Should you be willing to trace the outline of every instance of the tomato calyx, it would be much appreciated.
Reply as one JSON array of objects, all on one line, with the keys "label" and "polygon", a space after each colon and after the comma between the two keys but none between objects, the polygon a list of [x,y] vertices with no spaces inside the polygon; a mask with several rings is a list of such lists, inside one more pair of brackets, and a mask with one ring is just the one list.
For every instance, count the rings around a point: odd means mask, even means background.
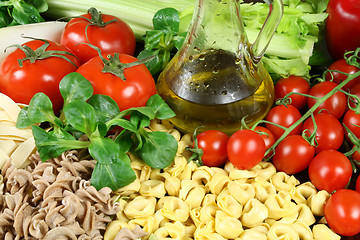
[{"label": "tomato calyx", "polygon": [[50,45],[49,41],[42,39],[33,39],[35,40],[39,40],[44,42],[45,43],[35,50],[32,49],[26,45],[21,45],[17,44],[11,45],[7,48],[12,47],[16,47],[24,52],[25,56],[24,58],[20,59],[18,59],[18,63],[20,67],[23,67],[23,62],[27,60],[31,61],[29,62],[31,63],[35,63],[35,61],[40,60],[41,60],[52,57],[58,57],[63,59],[67,61],[76,67],[78,67],[75,63],[65,56],[63,55],[70,55],[74,57],[76,57],[75,55],[67,51],[50,50],[46,50],[49,46]]},{"label": "tomato calyx", "polygon": [[90,14],[91,18],[91,19],[85,17],[79,16],[82,18],[86,20],[90,23],[87,27],[90,26],[104,27],[109,24],[113,22],[117,21],[117,19],[113,19],[107,22],[104,22],[102,16],[101,12],[99,12],[96,8],[92,7],[88,9],[88,13]]},{"label": "tomato calyx", "polygon": [[192,161],[198,166],[203,166],[204,164],[202,160],[203,153],[204,153],[203,149],[199,148],[197,136],[197,131],[199,127],[195,129],[193,135],[194,142],[194,146],[192,147],[186,147],[186,151],[187,150],[193,154],[189,157],[188,162]]}]

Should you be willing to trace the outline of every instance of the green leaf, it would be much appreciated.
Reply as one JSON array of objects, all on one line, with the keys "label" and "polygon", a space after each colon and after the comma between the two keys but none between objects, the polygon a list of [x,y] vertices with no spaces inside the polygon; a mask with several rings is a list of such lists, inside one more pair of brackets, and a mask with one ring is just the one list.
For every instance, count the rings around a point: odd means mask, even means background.
[{"label": "green leaf", "polygon": [[22,1],[15,1],[15,3],[12,12],[12,16],[14,20],[16,23],[21,24],[26,24],[44,22],[44,20],[41,16],[40,14],[35,7]]},{"label": "green leaf", "polygon": [[78,100],[74,100],[66,105],[63,109],[64,114],[66,118],[68,124],[69,124],[79,131],[83,132],[88,136],[89,136],[95,131],[96,127],[96,120],[95,111],[93,107],[85,102]]},{"label": "green leaf", "polygon": [[155,118],[165,120],[163,119],[168,119],[175,116],[175,114],[173,111],[160,96],[161,95],[155,94],[148,99],[146,106],[150,107],[154,110],[155,114]]},{"label": "green leaf", "polygon": [[109,187],[113,190],[120,188],[129,184],[134,181],[136,177],[135,173],[131,167],[130,160],[126,154],[119,151],[120,150],[119,145],[112,140],[108,138],[101,138],[93,140],[89,147],[89,152],[92,157],[98,161],[95,167],[91,178],[91,182],[94,187],[99,190],[104,187]]},{"label": "green leaf", "polygon": [[150,121],[149,117],[145,116],[139,112],[133,112],[130,117],[130,122],[139,129],[146,127],[150,125]]},{"label": "green leaf", "polygon": [[73,138],[72,135],[65,132],[60,132],[62,131],[56,133],[52,132],[47,132],[43,129],[36,125],[32,125],[32,130],[35,141],[40,157],[43,162],[50,159],[60,156],[64,152],[68,150],[75,149],[79,149],[87,147],[87,143],[78,141]]},{"label": "green leaf", "polygon": [[44,0],[30,0],[29,3],[35,7],[39,13],[42,13],[47,11],[48,9],[48,5],[46,1]]},{"label": "green leaf", "polygon": [[68,74],[60,81],[59,88],[60,92],[64,100],[64,105],[66,105],[71,102],[77,100],[87,101],[93,94],[93,87],[91,83],[84,77],[79,73],[75,72],[73,72]]},{"label": "green leaf", "polygon": [[0,28],[3,27],[4,27],[8,26],[11,22],[12,20],[5,7],[0,7]]},{"label": "green leaf", "polygon": [[170,165],[173,161],[175,157],[177,152],[178,144],[174,136],[166,132],[155,131],[157,132],[149,132],[145,134],[143,132],[142,136],[144,139],[143,145],[138,152],[140,156],[150,167],[160,169],[165,168]]},{"label": "green leaf", "polygon": [[119,145],[120,151],[121,152],[129,152],[130,148],[131,149],[133,142],[132,138],[134,134],[133,132],[126,130],[124,130],[116,137],[115,142]]},{"label": "green leaf", "polygon": [[17,129],[18,128],[26,128],[34,124],[34,122],[30,120],[29,116],[28,115],[28,106],[27,106],[23,108],[22,108],[19,113],[16,124]]},{"label": "green leaf", "polygon": [[51,101],[49,97],[43,93],[39,92],[34,95],[30,101],[28,107],[27,112],[28,110],[28,116],[30,120],[31,121],[35,123],[48,122],[49,122],[55,125],[55,119],[56,117],[53,111],[53,106]]},{"label": "green leaf", "polygon": [[120,112],[119,108],[117,104],[110,96],[97,94],[93,96],[88,100],[88,104],[90,104],[95,110],[96,116],[98,121],[104,122],[104,123],[112,119],[120,113]]},{"label": "green leaf", "polygon": [[179,23],[180,21],[179,16],[179,12],[174,8],[163,8],[156,12],[153,18],[153,25],[155,30],[163,30],[167,32],[172,32],[176,34],[179,30]]},{"label": "green leaf", "polygon": [[139,59],[144,59],[151,56],[155,55],[156,56],[155,58],[151,60],[146,62],[145,65],[149,70],[153,76],[162,71],[163,67],[163,62],[160,61],[161,57],[159,57],[160,55],[160,50],[156,49],[154,50],[147,49],[145,49],[141,51],[137,57]]}]

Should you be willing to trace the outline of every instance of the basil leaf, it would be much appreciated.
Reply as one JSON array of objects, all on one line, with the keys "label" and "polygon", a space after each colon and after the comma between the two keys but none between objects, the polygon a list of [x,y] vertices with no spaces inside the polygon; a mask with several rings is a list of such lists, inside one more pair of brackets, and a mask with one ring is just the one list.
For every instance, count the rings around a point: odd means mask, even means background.
[{"label": "basil leaf", "polygon": [[48,122],[49,122],[55,125],[55,120],[56,116],[54,115],[52,102],[48,96],[41,92],[37,93],[36,93],[30,101],[28,107],[28,116],[31,121],[35,123]]},{"label": "basil leaf", "polygon": [[118,106],[116,102],[110,96],[97,94],[93,96],[88,100],[88,104],[90,104],[95,110],[96,116],[98,121],[100,121],[104,123],[112,119],[120,113],[119,107]]},{"label": "basil leaf", "polygon": [[60,81],[59,85],[59,89],[62,96],[64,100],[64,105],[66,105],[71,102],[77,100],[81,100],[85,101],[89,99],[93,94],[93,87],[91,83],[84,77],[79,73],[75,72],[73,72],[68,74]]},{"label": "basil leaf", "polygon": [[91,105],[79,100],[76,100],[69,103],[65,106],[64,105],[63,111],[66,118],[68,124],[69,124],[79,131],[83,132],[88,136],[89,136],[95,131],[96,127],[96,123],[95,118],[96,120],[95,112],[94,108]]},{"label": "basil leaf", "polygon": [[162,30],[166,32],[169,32],[178,33],[179,29],[179,25],[180,21],[179,16],[179,12],[174,8],[163,8],[156,12],[153,18],[153,23],[155,31],[156,30]]},{"label": "basil leaf", "polygon": [[119,145],[112,140],[108,138],[100,138],[94,140],[89,146],[89,152],[92,157],[97,160],[97,163],[92,174],[91,181],[92,185],[98,190],[104,187],[109,187],[113,190],[120,188],[129,184],[134,181],[136,177],[135,173],[131,167],[129,158],[126,154],[119,151],[120,150]]},{"label": "basil leaf", "polygon": [[17,129],[18,128],[26,128],[34,124],[34,122],[30,120],[29,116],[28,115],[28,106],[27,106],[23,108],[22,108],[19,113],[16,124]]},{"label": "basil leaf", "polygon": [[170,165],[173,161],[175,157],[177,152],[178,144],[174,136],[166,132],[155,131],[157,132],[147,132],[145,135],[143,132],[142,136],[144,139],[143,145],[138,152],[140,156],[150,167],[160,169],[165,168]]},{"label": "basil leaf", "polygon": [[146,106],[150,107],[154,110],[155,114],[155,118],[160,119],[168,119],[175,116],[175,114],[173,111],[160,96],[161,95],[155,94],[148,99]]}]

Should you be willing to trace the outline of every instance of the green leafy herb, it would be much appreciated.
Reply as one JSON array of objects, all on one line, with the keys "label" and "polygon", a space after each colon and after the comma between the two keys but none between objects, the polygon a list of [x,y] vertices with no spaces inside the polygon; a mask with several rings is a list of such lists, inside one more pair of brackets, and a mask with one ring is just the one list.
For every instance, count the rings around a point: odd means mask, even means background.
[{"label": "green leafy herb", "polygon": [[[59,84],[60,91],[64,101],[63,111],[59,117],[54,115],[50,99],[44,93],[37,93],[31,100],[29,106],[22,109],[18,115],[17,128],[24,128],[31,125],[36,145],[42,161],[57,157],[67,150],[87,148],[90,154],[97,162],[91,177],[91,183],[98,189],[109,187],[114,190],[127,185],[135,180],[136,176],[131,167],[128,152],[141,157],[148,165],[154,168],[164,168],[170,165],[176,154],[178,145],[176,140],[171,134],[164,132],[149,132],[145,128],[149,126],[151,120],[155,118],[166,119],[173,117],[174,113],[159,95],[153,95],[148,101],[146,106],[127,109],[121,112],[113,99],[104,95],[93,95],[93,88],[90,82],[78,73],[74,72],[65,76]],[[113,140],[107,137],[107,132],[116,125],[123,128],[122,132]],[[50,129],[45,130],[38,125],[45,122],[50,125]],[[88,140],[78,140],[81,135],[86,135]]]},{"label": "green leafy herb", "polygon": [[156,12],[153,18],[153,24],[154,30],[147,31],[144,37],[144,50],[139,53],[138,58],[141,59],[154,55],[157,57],[145,63],[145,64],[153,75],[159,73],[167,64],[173,56],[174,52],[180,48],[185,38],[186,32],[179,33],[180,21],[179,12],[174,8],[163,8]]},{"label": "green leafy herb", "polygon": [[48,3],[44,0],[0,0],[0,27],[4,27],[8,26],[19,25],[34,23],[45,22],[41,14],[48,10]]}]

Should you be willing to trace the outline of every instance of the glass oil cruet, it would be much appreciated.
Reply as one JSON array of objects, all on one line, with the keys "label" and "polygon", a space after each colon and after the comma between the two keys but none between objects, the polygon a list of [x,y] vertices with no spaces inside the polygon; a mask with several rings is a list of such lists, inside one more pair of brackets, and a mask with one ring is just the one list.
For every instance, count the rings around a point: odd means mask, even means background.
[{"label": "glass oil cruet", "polygon": [[265,117],[274,102],[274,87],[271,77],[260,61],[282,17],[283,11],[283,4],[281,0],[268,0],[269,12],[267,19],[253,44],[249,44],[240,15],[240,0],[197,0],[192,19],[184,44],[159,76],[157,87],[158,92],[177,115],[170,120],[177,128],[184,132],[192,132],[199,127],[198,132],[210,129],[217,129],[230,134],[241,128],[241,120],[244,116],[245,122],[250,126],[255,122]]}]

